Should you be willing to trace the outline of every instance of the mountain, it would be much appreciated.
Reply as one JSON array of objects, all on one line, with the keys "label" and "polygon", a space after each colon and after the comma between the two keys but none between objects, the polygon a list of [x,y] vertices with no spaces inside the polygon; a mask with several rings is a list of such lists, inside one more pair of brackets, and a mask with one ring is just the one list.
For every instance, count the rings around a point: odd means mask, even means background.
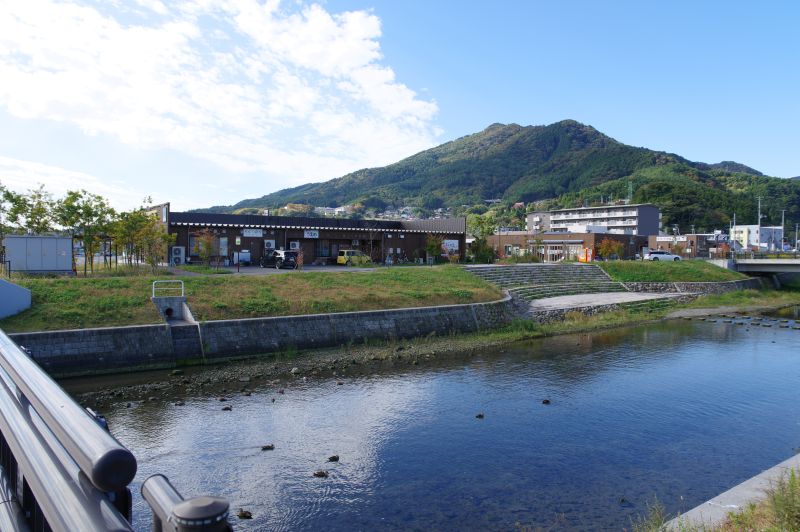
[{"label": "mountain", "polygon": [[[203,209],[212,212],[230,212],[250,208],[274,208],[293,203],[332,207],[357,202],[379,210],[387,206],[412,205],[429,209],[481,204],[488,199],[500,199],[507,203],[547,200],[548,206],[568,206],[594,202],[611,197],[626,197],[632,187],[634,201],[650,201],[661,206],[665,224],[725,228],[734,210],[741,224],[751,215],[755,223],[754,194],[764,197],[767,216],[775,209],[788,208],[788,214],[800,219],[800,182],[768,177],[745,165],[730,161],[711,164],[690,161],[674,154],[625,145],[591,127],[572,120],[566,120],[545,126],[529,126],[492,124],[483,131],[454,140],[384,167],[363,169],[333,180],[286,189],[259,198],[244,200],[232,206]],[[773,207],[767,204],[771,199],[782,203]]]}]

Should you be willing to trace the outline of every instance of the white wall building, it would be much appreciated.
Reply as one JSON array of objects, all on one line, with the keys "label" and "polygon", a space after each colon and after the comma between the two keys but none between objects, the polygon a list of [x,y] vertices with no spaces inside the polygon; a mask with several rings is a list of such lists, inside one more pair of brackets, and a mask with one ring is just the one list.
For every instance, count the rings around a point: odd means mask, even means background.
[{"label": "white wall building", "polygon": [[754,251],[772,251],[781,249],[784,232],[782,227],[778,226],[738,225],[731,228],[731,239],[739,243],[743,248]]}]

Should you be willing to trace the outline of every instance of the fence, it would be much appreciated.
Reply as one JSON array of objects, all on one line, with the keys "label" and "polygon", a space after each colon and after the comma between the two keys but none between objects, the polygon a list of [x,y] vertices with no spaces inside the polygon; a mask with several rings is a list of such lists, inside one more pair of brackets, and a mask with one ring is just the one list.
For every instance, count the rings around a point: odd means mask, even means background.
[{"label": "fence", "polygon": [[[80,406],[30,359],[4,332],[0,331],[0,491],[4,504],[0,504],[0,531],[60,532],[131,531],[131,495],[127,485],[134,479],[137,468],[136,458],[108,432],[103,420]],[[163,516],[173,516],[169,521],[170,531],[195,530],[210,531],[227,530],[227,501],[203,496],[181,503],[193,511],[183,518],[178,514],[182,497],[167,483],[173,494],[172,499],[175,504],[154,506],[154,524],[163,522]],[[209,506],[204,501],[215,500],[215,505]],[[164,485],[156,480],[154,485]]]}]

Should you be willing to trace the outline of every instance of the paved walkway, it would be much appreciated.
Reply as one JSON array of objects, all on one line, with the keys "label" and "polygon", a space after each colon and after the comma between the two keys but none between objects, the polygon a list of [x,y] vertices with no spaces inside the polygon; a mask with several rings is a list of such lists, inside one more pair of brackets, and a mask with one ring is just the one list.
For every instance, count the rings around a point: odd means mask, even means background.
[{"label": "paved walkway", "polygon": [[535,311],[544,310],[576,309],[578,308],[625,303],[657,299],[664,299],[678,297],[686,294],[677,294],[621,292],[613,292],[611,293],[596,293],[561,296],[534,300],[530,305],[530,309]]}]

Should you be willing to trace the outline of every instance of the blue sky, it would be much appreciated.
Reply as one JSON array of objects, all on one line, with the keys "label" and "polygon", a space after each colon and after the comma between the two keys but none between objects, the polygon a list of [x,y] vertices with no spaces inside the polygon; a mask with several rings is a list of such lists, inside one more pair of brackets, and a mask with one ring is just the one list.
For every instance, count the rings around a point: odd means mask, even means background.
[{"label": "blue sky", "polygon": [[43,183],[58,196],[68,189],[82,187],[109,197],[118,208],[134,207],[147,195],[180,209],[227,204],[307,182],[326,180],[363,167],[389,164],[421,150],[482,129],[494,122],[540,125],[572,117],[628,144],[673,152],[697,161],[735,160],[780,178],[799,175],[800,71],[800,4],[793,2],[656,2],[529,1],[487,2],[330,0],[318,3],[245,0],[135,0],[64,2],[53,0],[17,0],[0,13],[0,182],[19,191]]}]

